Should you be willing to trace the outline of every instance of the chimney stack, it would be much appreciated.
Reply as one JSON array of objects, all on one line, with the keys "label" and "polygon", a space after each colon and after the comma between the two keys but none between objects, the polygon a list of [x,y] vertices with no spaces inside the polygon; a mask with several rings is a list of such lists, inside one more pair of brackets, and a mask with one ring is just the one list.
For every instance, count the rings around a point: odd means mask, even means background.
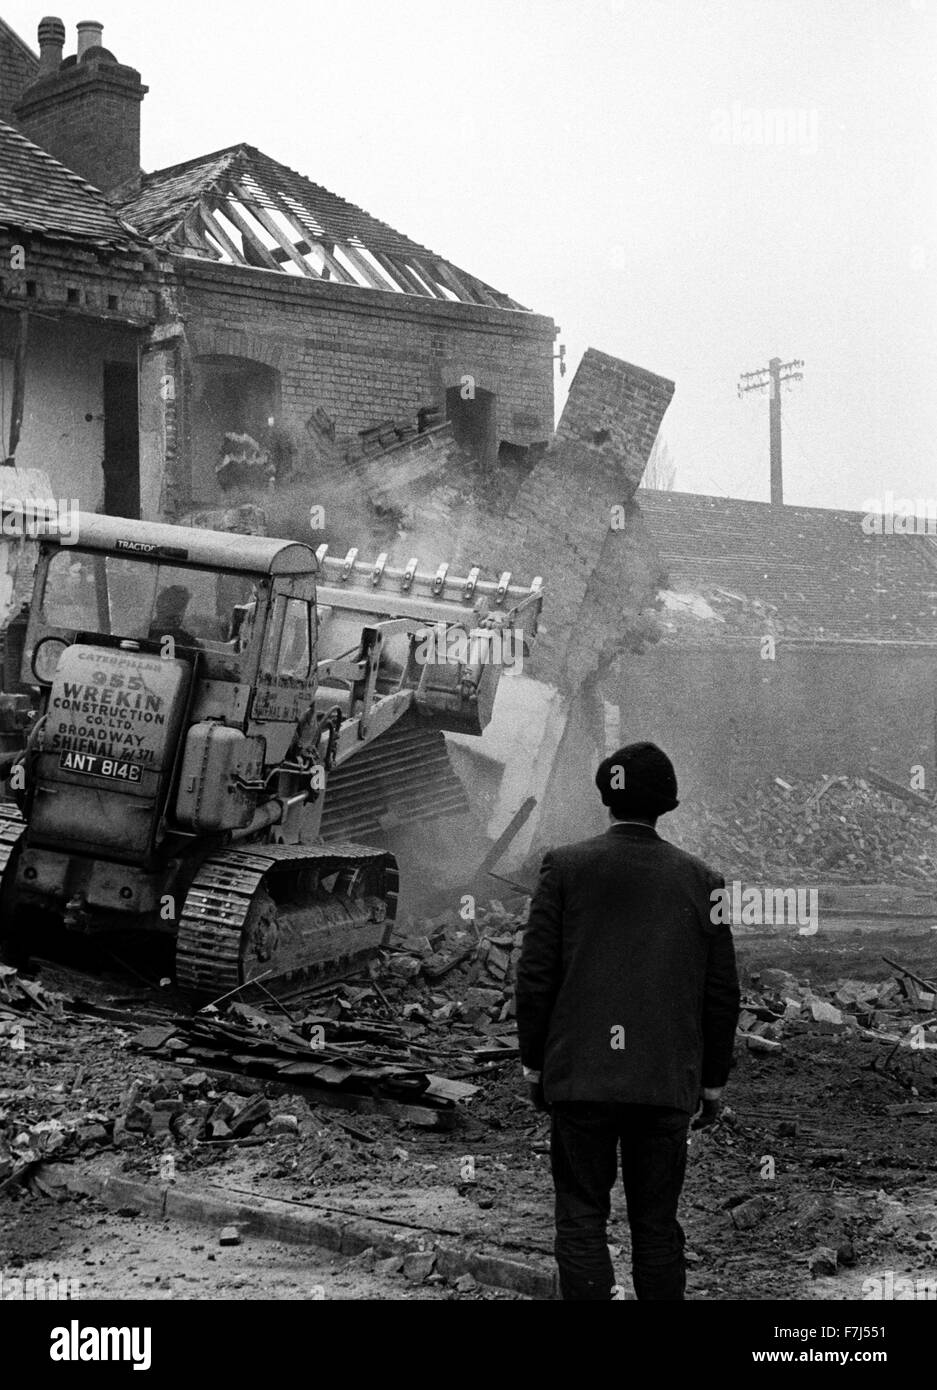
[{"label": "chimney stack", "polygon": [[40,54],[39,79],[56,73],[61,65],[66,34],[65,27],[61,19],[53,16],[47,16],[40,21],[38,31]]},{"label": "chimney stack", "polygon": [[65,32],[61,19],[47,16],[39,25],[40,65],[36,80],[23,91],[13,109],[14,120],[24,134],[82,177],[108,194],[140,177],[140,106],[148,89],[142,84],[139,72],[119,62],[113,53],[102,46],[103,24],[85,20],[78,25],[77,55],[62,60]]},{"label": "chimney stack", "polygon": [[77,46],[77,58],[80,63],[88,49],[102,46],[103,24],[96,21],[82,21],[77,24],[78,41]]}]

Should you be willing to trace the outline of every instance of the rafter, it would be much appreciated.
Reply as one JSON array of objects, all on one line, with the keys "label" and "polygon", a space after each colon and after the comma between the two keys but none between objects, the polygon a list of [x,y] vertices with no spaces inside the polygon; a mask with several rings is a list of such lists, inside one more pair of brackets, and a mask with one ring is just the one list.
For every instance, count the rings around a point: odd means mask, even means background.
[{"label": "rafter", "polygon": [[235,264],[245,264],[243,255],[221,226],[213,215],[210,205],[204,199],[199,202],[197,210],[206,232],[212,235],[221,245],[223,249],[231,258]]},{"label": "rafter", "polygon": [[[229,180],[229,187],[239,201],[249,208],[250,212],[277,242],[287,257],[297,265],[306,276],[316,279],[322,278],[298,250],[298,244],[305,244],[301,234],[298,243],[293,243],[279,227],[268,211],[250,197],[246,191],[234,180]],[[298,231],[295,223],[291,218],[291,224]]]},{"label": "rafter", "polygon": [[270,251],[259,238],[234,202],[226,198],[221,209],[225,217],[229,218],[239,230],[245,242],[261,259],[267,268],[282,272],[282,268],[274,258]]},{"label": "rafter", "polygon": [[359,249],[350,243],[341,243],[341,250],[369,283],[372,288],[393,291],[394,287],[361,253]]}]

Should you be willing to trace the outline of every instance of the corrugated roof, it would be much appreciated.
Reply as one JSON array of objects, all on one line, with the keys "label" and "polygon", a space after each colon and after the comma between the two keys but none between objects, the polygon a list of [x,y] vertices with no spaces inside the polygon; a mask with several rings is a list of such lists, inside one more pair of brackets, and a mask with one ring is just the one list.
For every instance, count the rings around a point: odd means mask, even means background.
[{"label": "corrugated roof", "polygon": [[0,122],[0,226],[55,239],[62,239],[116,249],[134,249],[143,245],[143,240],[115,211],[103,194],[8,124]]},{"label": "corrugated roof", "polygon": [[640,489],[635,495],[673,591],[704,590],[713,607],[720,608],[718,590],[756,600],[773,608],[781,625],[796,633],[856,638],[937,640],[937,537],[925,535],[868,535],[862,528],[863,513],[843,510],[771,505],[767,503],[684,493]]},{"label": "corrugated roof", "polygon": [[221,262],[251,265],[284,273],[459,302],[471,302],[520,311],[523,306],[352,204],[246,144],[241,144],[144,176],[141,189],[121,206],[128,220],[167,250]]}]

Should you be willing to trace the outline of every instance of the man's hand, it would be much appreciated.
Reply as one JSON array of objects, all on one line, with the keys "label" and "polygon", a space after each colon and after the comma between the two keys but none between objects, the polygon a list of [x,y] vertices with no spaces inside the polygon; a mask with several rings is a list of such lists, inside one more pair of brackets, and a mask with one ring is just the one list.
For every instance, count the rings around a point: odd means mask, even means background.
[{"label": "man's hand", "polygon": [[532,1104],[536,1111],[543,1113],[549,1113],[551,1108],[549,1104],[545,1099],[542,1080],[539,1079],[535,1081],[528,1080],[529,1097]]},{"label": "man's hand", "polygon": [[710,1127],[718,1120],[722,1109],[722,1088],[709,1088],[703,1090],[700,1097],[699,1108],[691,1124],[691,1129],[695,1131]]}]

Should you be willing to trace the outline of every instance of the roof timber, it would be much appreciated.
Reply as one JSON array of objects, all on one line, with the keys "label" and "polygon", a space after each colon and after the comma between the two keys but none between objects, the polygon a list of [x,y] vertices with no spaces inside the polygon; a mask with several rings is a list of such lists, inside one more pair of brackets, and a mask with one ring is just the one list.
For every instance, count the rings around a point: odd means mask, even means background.
[{"label": "roof timber", "polygon": [[165,248],[182,254],[351,286],[523,311],[523,306],[348,203],[249,146],[242,145],[144,177],[140,191],[120,209],[127,221]]}]

